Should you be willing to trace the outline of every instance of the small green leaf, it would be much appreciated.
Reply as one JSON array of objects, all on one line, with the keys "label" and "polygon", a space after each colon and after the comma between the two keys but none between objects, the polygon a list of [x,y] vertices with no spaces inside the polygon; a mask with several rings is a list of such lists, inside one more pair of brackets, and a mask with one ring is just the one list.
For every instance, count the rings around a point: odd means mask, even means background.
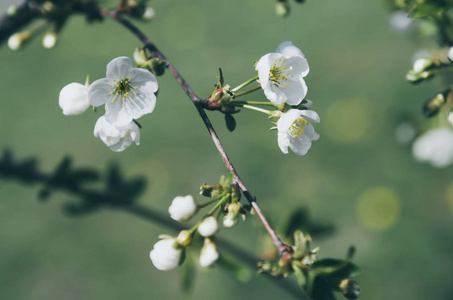
[{"label": "small green leaf", "polygon": [[225,114],[225,120],[227,128],[230,132],[233,132],[235,130],[236,126],[236,122],[234,118],[231,114]]},{"label": "small green leaf", "polygon": [[298,283],[300,287],[304,287],[306,283],[306,279],[305,275],[301,269],[300,267],[293,263],[292,265],[294,272],[295,275]]},{"label": "small green leaf", "polygon": [[221,88],[224,84],[224,81],[223,72],[221,68],[219,68],[219,76],[218,78],[220,86]]}]

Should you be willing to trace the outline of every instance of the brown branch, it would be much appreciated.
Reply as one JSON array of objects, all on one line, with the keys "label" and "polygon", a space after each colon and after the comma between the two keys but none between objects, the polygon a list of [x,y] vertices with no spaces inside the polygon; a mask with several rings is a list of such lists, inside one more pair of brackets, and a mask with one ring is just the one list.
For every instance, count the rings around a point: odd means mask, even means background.
[{"label": "brown branch", "polygon": [[166,66],[192,101],[195,106],[207,129],[229,172],[234,173],[234,179],[245,196],[255,211],[271,238],[274,245],[277,249],[282,259],[286,260],[290,259],[293,251],[291,247],[283,243],[278,235],[269,223],[254,198],[251,194],[238,174],[227,154],[206,113],[203,107],[203,100],[199,97],[194,92],[183,78],[181,74],[177,71],[171,63],[146,36],[144,33],[128,20],[123,18],[121,14],[117,13],[116,11],[102,10],[101,13],[105,16],[112,18],[130,30],[150,51],[153,57],[157,57],[166,62]]}]

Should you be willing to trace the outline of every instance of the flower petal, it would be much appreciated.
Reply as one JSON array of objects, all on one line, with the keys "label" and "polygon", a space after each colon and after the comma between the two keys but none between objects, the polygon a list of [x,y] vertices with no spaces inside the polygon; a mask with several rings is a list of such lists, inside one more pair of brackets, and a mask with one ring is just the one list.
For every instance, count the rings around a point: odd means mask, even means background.
[{"label": "flower petal", "polygon": [[111,100],[112,96],[108,95],[113,89],[109,86],[109,82],[106,77],[93,82],[90,86],[88,92],[88,100],[91,105],[97,107],[106,103]]},{"label": "flower petal", "polygon": [[284,57],[299,56],[305,58],[305,56],[301,50],[298,47],[294,46],[292,42],[290,41],[284,41],[277,47],[276,52],[281,53]]},{"label": "flower petal", "polygon": [[299,75],[298,81],[293,81],[287,82],[286,86],[281,88],[281,90],[286,96],[287,97],[286,102],[290,105],[296,105],[300,104],[305,97],[307,93],[308,89],[303,78]]},{"label": "flower petal", "polygon": [[116,80],[125,76],[132,67],[132,60],[127,57],[123,56],[114,59],[107,64],[106,72],[106,76],[109,81],[112,80]]}]

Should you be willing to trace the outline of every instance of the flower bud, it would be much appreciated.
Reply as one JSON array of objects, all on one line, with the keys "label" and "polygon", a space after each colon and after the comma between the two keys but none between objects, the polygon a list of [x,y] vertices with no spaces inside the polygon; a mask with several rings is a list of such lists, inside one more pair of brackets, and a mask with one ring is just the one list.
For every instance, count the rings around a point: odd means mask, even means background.
[{"label": "flower bud", "polygon": [[286,17],[288,16],[290,12],[290,8],[289,5],[286,0],[279,0],[276,4],[275,9],[276,15],[279,17]]},{"label": "flower bud", "polygon": [[14,34],[9,37],[8,42],[8,47],[12,50],[19,50],[22,45],[23,44],[29,40],[31,36],[30,32],[26,31],[22,31],[24,32],[19,32]]},{"label": "flower bud", "polygon": [[17,6],[15,5],[10,5],[7,9],[7,10],[6,14],[10,17],[15,17],[17,15],[18,11]]},{"label": "flower bud", "polygon": [[360,297],[361,291],[360,285],[355,281],[350,279],[345,279],[340,282],[339,287],[341,293],[348,299],[356,299]]},{"label": "flower bud", "polygon": [[163,75],[165,71],[166,66],[166,62],[163,61],[159,58],[152,58],[151,60],[147,61],[147,62],[144,66],[151,71],[154,75],[159,76]]},{"label": "flower bud", "polygon": [[181,258],[182,250],[181,248],[178,249],[175,239],[164,239],[157,242],[150,253],[150,258],[154,266],[158,269],[164,271],[172,270],[178,267]]},{"label": "flower bud", "polygon": [[133,56],[135,62],[139,67],[145,64],[147,61],[148,60],[146,54],[145,50],[142,48],[136,47]]},{"label": "flower bud", "polygon": [[225,216],[223,220],[223,226],[226,228],[231,228],[236,225],[238,221],[238,217],[241,206],[239,203],[232,203],[228,205],[228,212]]},{"label": "flower bud", "polygon": [[434,63],[432,59],[424,57],[425,58],[420,58],[415,61],[413,65],[413,69],[416,73],[420,73],[429,69]]},{"label": "flower bud", "polygon": [[209,216],[201,222],[201,223],[198,227],[198,232],[199,232],[201,236],[208,237],[213,235],[218,231],[219,227],[219,225],[216,218],[213,216]]},{"label": "flower bud", "polygon": [[83,85],[79,83],[74,82],[67,85],[60,91],[59,98],[59,105],[62,110],[64,115],[79,115],[83,113],[90,105],[88,98],[88,85]]},{"label": "flower bud", "polygon": [[179,245],[184,247],[190,245],[192,241],[192,234],[187,230],[181,230],[176,239],[176,241]]},{"label": "flower bud", "polygon": [[56,32],[48,32],[44,37],[42,41],[43,46],[48,49],[50,49],[54,47],[56,45],[58,36]]},{"label": "flower bud", "polygon": [[208,238],[204,239],[204,244],[201,250],[200,257],[199,261],[201,266],[206,267],[212,266],[218,259],[219,255],[216,244],[212,239]]},{"label": "flower bud", "polygon": [[191,195],[188,195],[184,197],[181,196],[175,197],[170,206],[168,211],[169,211],[171,218],[177,221],[185,221],[189,220],[192,216],[194,216],[198,209],[198,206]]},{"label": "flower bud", "polygon": [[152,20],[150,19],[154,18],[155,14],[155,10],[151,7],[146,7],[146,8],[142,16],[143,19],[146,20]]}]

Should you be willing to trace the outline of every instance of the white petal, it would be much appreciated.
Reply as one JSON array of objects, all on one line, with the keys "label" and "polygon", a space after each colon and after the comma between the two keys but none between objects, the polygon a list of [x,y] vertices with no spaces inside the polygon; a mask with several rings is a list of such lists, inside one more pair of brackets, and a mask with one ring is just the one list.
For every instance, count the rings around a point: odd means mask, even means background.
[{"label": "white petal", "polygon": [[291,75],[302,75],[304,78],[309,72],[309,67],[308,62],[305,58],[297,56],[293,56],[285,59],[285,63],[282,64],[282,67],[286,67],[286,69],[281,71],[284,73],[286,73],[285,72],[289,74],[288,78],[291,79]]},{"label": "white petal", "polygon": [[286,96],[286,103],[290,105],[296,105],[300,104],[305,97],[307,93],[308,89],[303,78],[299,76],[297,81],[293,81],[287,82],[287,84],[283,87],[279,88]]},{"label": "white petal", "polygon": [[113,97],[108,95],[113,89],[109,86],[109,82],[106,78],[102,78],[93,82],[90,86],[88,92],[88,100],[91,105],[97,107],[101,105],[105,104]]},{"label": "white petal", "polygon": [[158,90],[158,86],[156,77],[148,70],[139,68],[131,68],[125,76],[128,78],[131,78],[131,80],[133,87],[137,87],[140,88],[148,93],[154,93]]},{"label": "white petal", "polygon": [[114,59],[107,64],[106,72],[106,76],[109,81],[112,80],[116,80],[126,75],[132,67],[132,61],[130,58],[123,56],[124,57],[119,57]]},{"label": "white petal", "polygon": [[312,143],[310,139],[305,133],[299,136],[300,137],[294,138],[290,137],[290,144],[289,146],[294,153],[298,155],[302,156],[306,154],[310,148]]},{"label": "white petal", "polygon": [[132,122],[133,117],[127,113],[123,106],[122,105],[122,101],[120,100],[116,100],[113,102],[107,102],[105,106],[106,114],[105,112],[106,119],[108,122],[114,125],[119,127],[124,126]]},{"label": "white petal", "polygon": [[299,56],[305,58],[305,56],[301,50],[298,47],[294,46],[292,42],[290,41],[287,41],[283,42],[277,47],[276,52],[281,53],[284,57]]},{"label": "white petal", "polygon": [[300,110],[300,115],[301,115],[310,122],[314,122],[318,123],[320,122],[320,118],[318,114],[314,111],[310,110],[302,110],[301,112]]}]

